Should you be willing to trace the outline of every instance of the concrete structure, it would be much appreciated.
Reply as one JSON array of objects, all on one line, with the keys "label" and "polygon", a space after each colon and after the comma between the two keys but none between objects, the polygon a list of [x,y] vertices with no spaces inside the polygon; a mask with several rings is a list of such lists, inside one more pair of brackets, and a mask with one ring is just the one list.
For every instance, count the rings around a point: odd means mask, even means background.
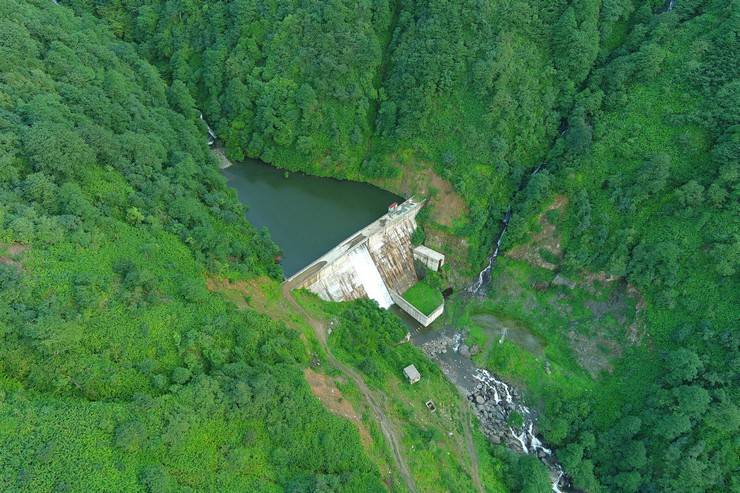
[{"label": "concrete structure", "polygon": [[311,264],[294,275],[286,281],[294,289],[305,288],[330,301],[343,301],[367,297],[376,300],[380,306],[386,308],[394,303],[390,291],[403,292],[417,281],[410,238],[416,227],[415,218],[423,204],[416,202],[411,198],[374,222],[351,236]]},{"label": "concrete structure", "polygon": [[423,245],[419,245],[413,249],[413,253],[414,259],[419,261],[431,270],[438,271],[444,264],[445,256],[442,254],[434,250]]},{"label": "concrete structure", "polygon": [[[285,281],[293,289],[307,288],[326,301],[346,301],[361,298],[374,299],[383,309],[396,304],[421,324],[426,327],[443,313],[444,303],[427,316],[400,296],[418,280],[414,264],[414,250],[410,239],[417,226],[415,219],[423,204],[411,198],[400,205],[393,205],[387,214],[346,239],[324,255]],[[428,257],[437,259],[437,267],[441,266],[437,252],[427,249],[432,255],[422,250]]]},{"label": "concrete structure", "polygon": [[411,384],[417,383],[421,378],[420,374],[413,364],[403,368],[403,372]]},{"label": "concrete structure", "polygon": [[444,301],[432,312],[427,316],[411,304],[398,293],[394,291],[389,292],[394,303],[398,305],[402,310],[408,314],[423,326],[426,327],[436,320],[444,311]]}]

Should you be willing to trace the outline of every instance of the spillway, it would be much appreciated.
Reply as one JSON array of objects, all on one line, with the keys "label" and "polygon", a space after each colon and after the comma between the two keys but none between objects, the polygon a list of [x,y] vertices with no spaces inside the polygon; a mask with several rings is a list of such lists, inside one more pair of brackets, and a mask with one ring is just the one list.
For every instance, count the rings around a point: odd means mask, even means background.
[{"label": "spillway", "polygon": [[349,261],[357,273],[358,278],[368,297],[376,301],[381,308],[387,308],[393,304],[390,294],[367,248],[364,245],[351,251],[348,255]]}]

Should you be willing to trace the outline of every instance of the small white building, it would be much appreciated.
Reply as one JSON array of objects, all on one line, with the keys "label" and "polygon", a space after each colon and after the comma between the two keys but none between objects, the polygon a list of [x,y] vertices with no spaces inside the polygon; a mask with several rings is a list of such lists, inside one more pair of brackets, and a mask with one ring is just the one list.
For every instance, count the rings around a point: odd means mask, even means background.
[{"label": "small white building", "polygon": [[403,372],[409,381],[410,384],[414,384],[420,380],[421,376],[419,372],[413,364],[403,368]]},{"label": "small white building", "polygon": [[419,261],[431,270],[438,271],[444,264],[445,256],[442,254],[434,250],[423,245],[419,245],[413,249],[413,253],[414,259]]}]

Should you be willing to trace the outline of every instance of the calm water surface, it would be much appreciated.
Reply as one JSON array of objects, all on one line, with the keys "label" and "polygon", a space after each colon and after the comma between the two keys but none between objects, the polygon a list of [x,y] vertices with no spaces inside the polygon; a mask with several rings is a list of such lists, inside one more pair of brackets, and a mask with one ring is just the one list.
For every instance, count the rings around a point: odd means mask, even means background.
[{"label": "calm water surface", "polygon": [[267,227],[273,240],[283,251],[282,264],[286,277],[291,276],[356,231],[382,216],[393,201],[400,203],[403,199],[391,193],[367,184],[311,176],[291,172],[286,179],[285,172],[257,161],[240,162],[222,171],[230,185],[235,188],[241,201],[247,206],[247,219],[257,227]]}]

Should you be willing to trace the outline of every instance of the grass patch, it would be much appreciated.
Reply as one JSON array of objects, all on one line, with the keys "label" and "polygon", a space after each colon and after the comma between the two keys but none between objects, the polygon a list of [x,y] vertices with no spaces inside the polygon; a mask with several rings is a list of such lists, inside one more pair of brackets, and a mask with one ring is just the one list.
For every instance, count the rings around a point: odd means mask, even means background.
[{"label": "grass patch", "polygon": [[430,286],[424,282],[418,282],[402,294],[403,298],[410,303],[424,314],[429,315],[444,301],[440,291]]}]

